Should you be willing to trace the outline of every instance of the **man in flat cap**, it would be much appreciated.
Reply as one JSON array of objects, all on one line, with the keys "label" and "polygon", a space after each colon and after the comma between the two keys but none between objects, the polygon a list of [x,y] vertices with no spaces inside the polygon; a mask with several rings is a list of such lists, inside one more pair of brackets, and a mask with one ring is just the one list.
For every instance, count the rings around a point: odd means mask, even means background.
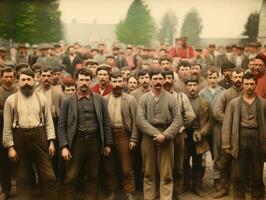
[{"label": "man in flat cap", "polygon": [[237,44],[236,49],[233,55],[232,56],[232,63],[235,64],[236,67],[240,67],[244,69],[246,69],[248,64],[249,59],[248,58],[244,53],[244,47],[240,45],[238,45]]}]

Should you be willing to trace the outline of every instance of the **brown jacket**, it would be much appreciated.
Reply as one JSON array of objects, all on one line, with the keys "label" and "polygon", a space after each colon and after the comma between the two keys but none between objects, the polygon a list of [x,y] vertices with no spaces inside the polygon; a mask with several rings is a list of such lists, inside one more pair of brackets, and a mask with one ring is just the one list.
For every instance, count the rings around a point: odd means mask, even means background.
[{"label": "brown jacket", "polygon": [[[128,133],[130,133],[130,141],[137,143],[138,143],[138,132],[136,124],[136,119],[137,103],[135,98],[131,95],[123,92],[122,94],[121,111],[123,123]],[[107,101],[107,106],[110,96],[111,95],[109,95],[105,97]]]},{"label": "brown jacket", "polygon": [[[58,92],[58,88],[57,90],[54,86],[51,86],[52,92],[52,107],[50,108],[52,115],[53,118],[57,118],[59,117],[60,109],[62,103],[64,98],[64,96],[62,92]],[[42,90],[41,86],[40,86],[36,88],[36,91],[41,92],[42,92]]]},{"label": "brown jacket", "polygon": [[201,154],[206,152],[210,150],[206,135],[209,135],[211,130],[212,130],[213,124],[213,112],[210,103],[202,97],[199,96],[199,124],[200,126],[198,130],[195,131],[199,131],[203,139],[202,140],[202,141],[196,143],[196,150],[197,154]]},{"label": "brown jacket", "polygon": [[[240,97],[234,99],[230,102],[227,110],[225,114],[224,122],[222,128],[222,149],[227,149],[231,150],[231,153],[234,158],[237,159],[239,150],[239,130],[241,119],[241,108],[243,99],[241,95]],[[257,116],[256,117],[258,124],[258,129],[260,140],[261,149],[264,154],[266,153],[266,100],[260,97],[257,97],[255,101],[256,105]]]}]

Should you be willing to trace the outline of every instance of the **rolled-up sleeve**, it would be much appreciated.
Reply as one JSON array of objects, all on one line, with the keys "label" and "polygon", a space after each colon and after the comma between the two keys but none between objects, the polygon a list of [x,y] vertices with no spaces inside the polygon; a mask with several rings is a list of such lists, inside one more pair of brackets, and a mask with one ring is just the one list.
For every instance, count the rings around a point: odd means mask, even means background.
[{"label": "rolled-up sleeve", "polygon": [[4,108],[4,118],[3,135],[3,146],[6,148],[13,146],[14,146],[13,135],[12,129],[13,117],[13,108],[12,104],[13,96],[12,94],[6,101]]}]

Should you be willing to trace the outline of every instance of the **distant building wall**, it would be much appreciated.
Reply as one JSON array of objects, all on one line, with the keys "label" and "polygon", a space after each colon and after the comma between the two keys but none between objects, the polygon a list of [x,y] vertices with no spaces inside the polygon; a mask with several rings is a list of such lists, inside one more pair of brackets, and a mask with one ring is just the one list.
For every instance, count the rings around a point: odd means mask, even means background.
[{"label": "distant building wall", "polygon": [[209,45],[210,44],[214,44],[217,46],[215,47],[222,46],[223,46],[235,44],[239,44],[242,38],[202,38],[200,41],[199,47],[205,47]]},{"label": "distant building wall", "polygon": [[116,41],[115,29],[116,25],[114,24],[96,24],[98,23],[90,24],[69,23],[65,23],[64,25],[63,23],[64,31],[64,39],[67,43],[71,43],[78,42],[81,44],[85,45],[90,44],[94,44],[99,42],[112,43]]}]

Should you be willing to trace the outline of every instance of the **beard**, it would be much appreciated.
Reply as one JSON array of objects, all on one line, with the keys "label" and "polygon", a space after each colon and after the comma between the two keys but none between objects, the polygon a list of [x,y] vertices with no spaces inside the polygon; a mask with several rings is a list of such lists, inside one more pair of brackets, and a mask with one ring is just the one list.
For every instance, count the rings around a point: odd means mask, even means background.
[{"label": "beard", "polygon": [[114,96],[121,96],[122,92],[122,87],[114,87],[112,91]]},{"label": "beard", "polygon": [[167,90],[168,91],[169,90],[173,87],[173,83],[165,82],[163,85],[166,91]]},{"label": "beard", "polygon": [[242,82],[240,81],[236,81],[234,84],[236,88],[240,88],[242,86]]},{"label": "beard", "polygon": [[32,95],[34,91],[34,87],[30,85],[26,84],[24,86],[20,87],[20,90],[21,92],[24,96],[28,97]]}]

